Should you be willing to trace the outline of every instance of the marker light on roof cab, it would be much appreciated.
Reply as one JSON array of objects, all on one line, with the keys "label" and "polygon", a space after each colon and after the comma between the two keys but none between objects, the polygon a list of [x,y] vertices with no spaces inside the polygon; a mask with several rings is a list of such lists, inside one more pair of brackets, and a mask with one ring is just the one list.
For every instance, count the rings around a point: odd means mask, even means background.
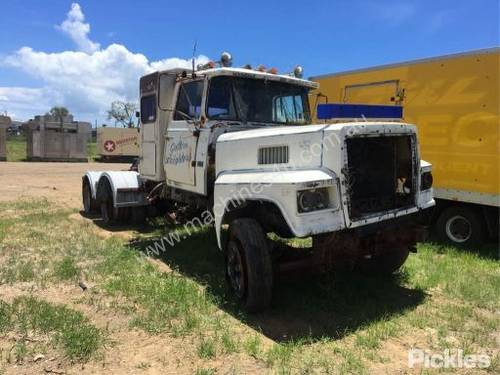
[{"label": "marker light on roof cab", "polygon": [[302,78],[303,76],[303,67],[299,65],[298,65],[294,68],[293,75],[297,78]]},{"label": "marker light on roof cab", "polygon": [[220,62],[222,67],[231,67],[232,65],[232,55],[228,52],[223,52],[221,55],[221,57]]},{"label": "marker light on roof cab", "polygon": [[201,70],[212,69],[216,67],[216,63],[214,61],[210,61],[204,64],[198,64],[197,66],[197,70]]},{"label": "marker light on roof cab", "polygon": [[317,118],[325,120],[327,119],[342,118],[362,118],[395,119],[401,119],[403,116],[403,107],[392,105],[372,105],[350,104],[335,104],[319,104],[317,108]]}]

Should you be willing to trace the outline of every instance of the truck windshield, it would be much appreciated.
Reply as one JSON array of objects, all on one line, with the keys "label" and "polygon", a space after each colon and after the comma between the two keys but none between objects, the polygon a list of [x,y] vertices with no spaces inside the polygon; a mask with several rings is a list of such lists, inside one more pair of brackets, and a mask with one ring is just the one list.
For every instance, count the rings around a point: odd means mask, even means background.
[{"label": "truck windshield", "polygon": [[287,83],[267,80],[225,76],[211,78],[207,103],[207,115],[209,119],[265,123],[275,123],[291,125],[311,124],[307,88]]}]

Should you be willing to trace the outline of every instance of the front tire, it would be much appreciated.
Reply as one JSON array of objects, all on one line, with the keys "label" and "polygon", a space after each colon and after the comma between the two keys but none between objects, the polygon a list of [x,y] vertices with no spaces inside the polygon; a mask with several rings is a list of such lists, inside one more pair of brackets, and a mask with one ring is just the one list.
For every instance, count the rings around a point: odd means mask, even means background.
[{"label": "front tire", "polygon": [[436,230],[438,237],[441,241],[463,246],[475,246],[481,244],[484,240],[485,234],[484,227],[481,216],[476,210],[471,207],[465,206],[452,206],[443,210],[436,221]]},{"label": "front tire", "polygon": [[240,218],[231,222],[229,230],[229,238],[226,250],[226,277],[231,289],[246,311],[251,312],[258,312],[267,308],[270,304],[272,296],[272,291],[273,279],[271,258],[269,252],[266,236],[261,226],[256,220],[249,218]]}]

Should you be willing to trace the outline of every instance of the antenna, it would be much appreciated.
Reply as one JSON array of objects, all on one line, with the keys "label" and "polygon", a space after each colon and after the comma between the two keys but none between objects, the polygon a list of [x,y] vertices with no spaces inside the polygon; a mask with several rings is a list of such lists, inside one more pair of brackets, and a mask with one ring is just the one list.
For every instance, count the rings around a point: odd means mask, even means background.
[{"label": "antenna", "polygon": [[192,59],[192,74],[194,78],[195,72],[195,58],[197,46],[197,42],[196,39],[193,46]]}]

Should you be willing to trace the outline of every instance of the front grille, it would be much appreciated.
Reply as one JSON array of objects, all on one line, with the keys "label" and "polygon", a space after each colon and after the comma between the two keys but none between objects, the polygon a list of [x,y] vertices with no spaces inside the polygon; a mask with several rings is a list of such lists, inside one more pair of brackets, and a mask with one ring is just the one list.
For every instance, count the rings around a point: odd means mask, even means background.
[{"label": "front grille", "polygon": [[354,221],[384,212],[411,206],[415,204],[415,198],[416,186],[415,182],[416,160],[415,142],[413,136],[384,136],[382,137],[365,137],[346,139],[348,168],[344,172],[348,196],[348,203],[350,218]]},{"label": "front grille", "polygon": [[289,153],[288,146],[274,146],[272,147],[263,147],[258,150],[258,164],[283,164],[288,163],[289,159]]}]

